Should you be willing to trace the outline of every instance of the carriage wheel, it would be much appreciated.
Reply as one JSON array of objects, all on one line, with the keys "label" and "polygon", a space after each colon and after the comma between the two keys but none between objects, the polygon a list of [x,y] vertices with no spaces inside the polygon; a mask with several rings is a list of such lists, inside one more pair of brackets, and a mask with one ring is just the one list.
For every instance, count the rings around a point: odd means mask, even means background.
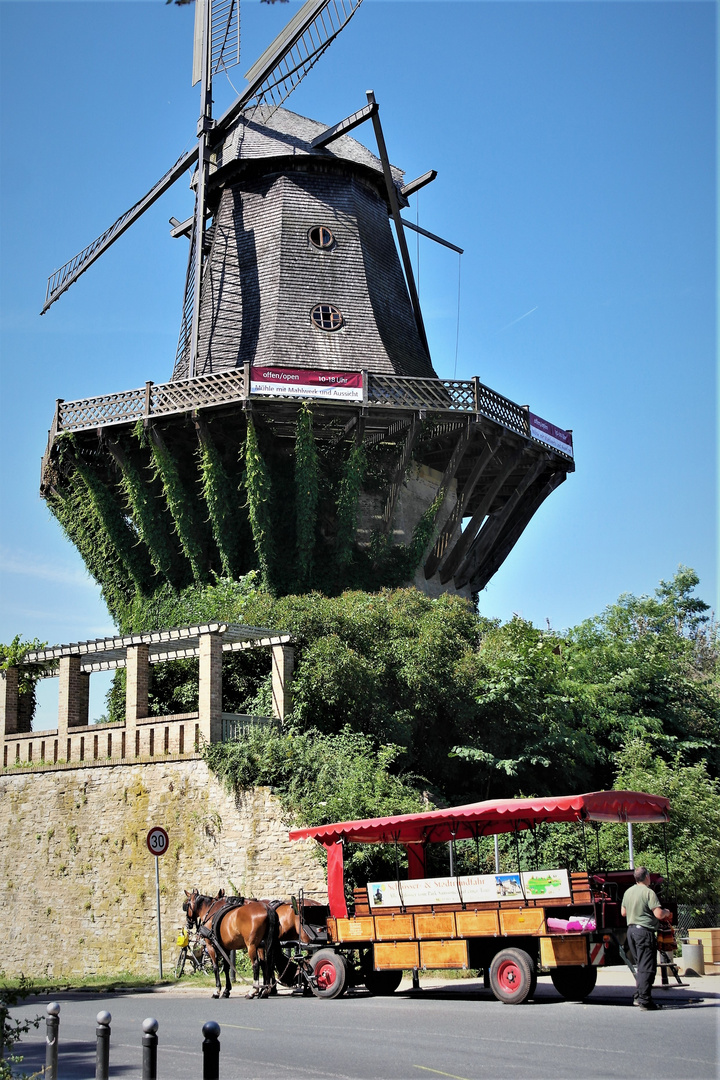
[{"label": "carriage wheel", "polygon": [[322,949],[314,955],[310,961],[314,977],[311,986],[313,994],[318,997],[331,999],[340,996],[347,985],[347,969],[344,958],[330,949]]},{"label": "carriage wheel", "polygon": [[595,987],[597,979],[597,968],[593,966],[567,966],[551,970],[551,978],[555,988],[566,1001],[582,1001],[592,992]]},{"label": "carriage wheel", "polygon": [[187,953],[187,948],[182,948],[178,958],[175,970],[175,977],[179,979],[182,975],[184,970]]},{"label": "carriage wheel", "polygon": [[533,986],[533,976],[534,966],[531,957],[521,949],[507,949],[498,953],[494,958],[490,967],[489,978],[492,991],[496,998],[506,1003],[519,1004],[523,1002],[530,996]]}]

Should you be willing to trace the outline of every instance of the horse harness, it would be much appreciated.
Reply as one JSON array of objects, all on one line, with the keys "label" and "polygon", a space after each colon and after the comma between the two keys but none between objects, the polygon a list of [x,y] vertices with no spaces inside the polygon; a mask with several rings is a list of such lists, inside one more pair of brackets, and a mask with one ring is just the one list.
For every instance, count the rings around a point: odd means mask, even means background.
[{"label": "horse harness", "polygon": [[[220,939],[220,925],[224,917],[231,911],[242,906],[247,902],[247,898],[242,896],[224,897],[215,900],[201,922],[196,919],[197,931],[200,936],[207,940],[228,965],[233,977],[237,980],[237,973],[234,965],[222,945]],[[284,901],[273,901],[264,905],[268,910],[269,923],[267,936],[268,942],[272,940],[273,925],[277,925],[278,918],[277,909]],[[213,911],[215,902],[221,906]]]}]

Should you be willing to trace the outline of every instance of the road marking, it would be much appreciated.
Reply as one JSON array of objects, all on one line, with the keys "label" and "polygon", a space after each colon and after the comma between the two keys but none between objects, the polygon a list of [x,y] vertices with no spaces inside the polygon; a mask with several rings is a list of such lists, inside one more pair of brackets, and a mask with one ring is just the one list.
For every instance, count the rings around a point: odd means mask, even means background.
[{"label": "road marking", "polygon": [[450,1074],[442,1071],[419,1065],[413,1065],[413,1067],[419,1069],[433,1073],[439,1075],[446,1077],[451,1078],[451,1080],[467,1080],[467,1078],[458,1077],[454,1074]]},{"label": "road marking", "polygon": [[246,1030],[263,1031],[266,1029],[244,1025],[228,1024],[230,1023],[223,1022],[220,1026],[221,1030],[225,1028],[232,1028]]}]

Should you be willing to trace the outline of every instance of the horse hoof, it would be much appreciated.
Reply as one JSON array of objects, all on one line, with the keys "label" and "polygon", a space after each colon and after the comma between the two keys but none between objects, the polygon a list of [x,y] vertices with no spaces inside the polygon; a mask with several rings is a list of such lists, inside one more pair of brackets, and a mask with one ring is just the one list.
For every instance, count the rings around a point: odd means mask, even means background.
[{"label": "horse hoof", "polygon": [[220,996],[219,992],[216,992],[211,995],[212,999],[218,999]]},{"label": "horse hoof", "polygon": [[256,997],[257,993],[255,990],[251,990],[253,991],[250,991],[245,995],[246,999],[252,999]]},{"label": "horse hoof", "polygon": [[221,996],[224,998],[229,998],[230,996],[230,991],[227,990],[223,992]]}]

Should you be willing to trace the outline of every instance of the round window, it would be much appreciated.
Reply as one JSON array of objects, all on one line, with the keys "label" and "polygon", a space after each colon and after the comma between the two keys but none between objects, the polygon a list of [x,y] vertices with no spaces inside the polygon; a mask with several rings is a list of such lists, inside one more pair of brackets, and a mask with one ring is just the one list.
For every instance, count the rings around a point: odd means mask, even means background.
[{"label": "round window", "polygon": [[308,234],[310,240],[314,246],[323,249],[327,249],[333,246],[335,242],[333,234],[329,228],[321,225],[322,226],[316,226],[310,229]]},{"label": "round window", "polygon": [[343,324],[343,319],[342,315],[338,309],[332,305],[328,304],[318,304],[311,310],[311,319],[314,325],[323,330],[328,331],[333,331],[339,329]]}]

